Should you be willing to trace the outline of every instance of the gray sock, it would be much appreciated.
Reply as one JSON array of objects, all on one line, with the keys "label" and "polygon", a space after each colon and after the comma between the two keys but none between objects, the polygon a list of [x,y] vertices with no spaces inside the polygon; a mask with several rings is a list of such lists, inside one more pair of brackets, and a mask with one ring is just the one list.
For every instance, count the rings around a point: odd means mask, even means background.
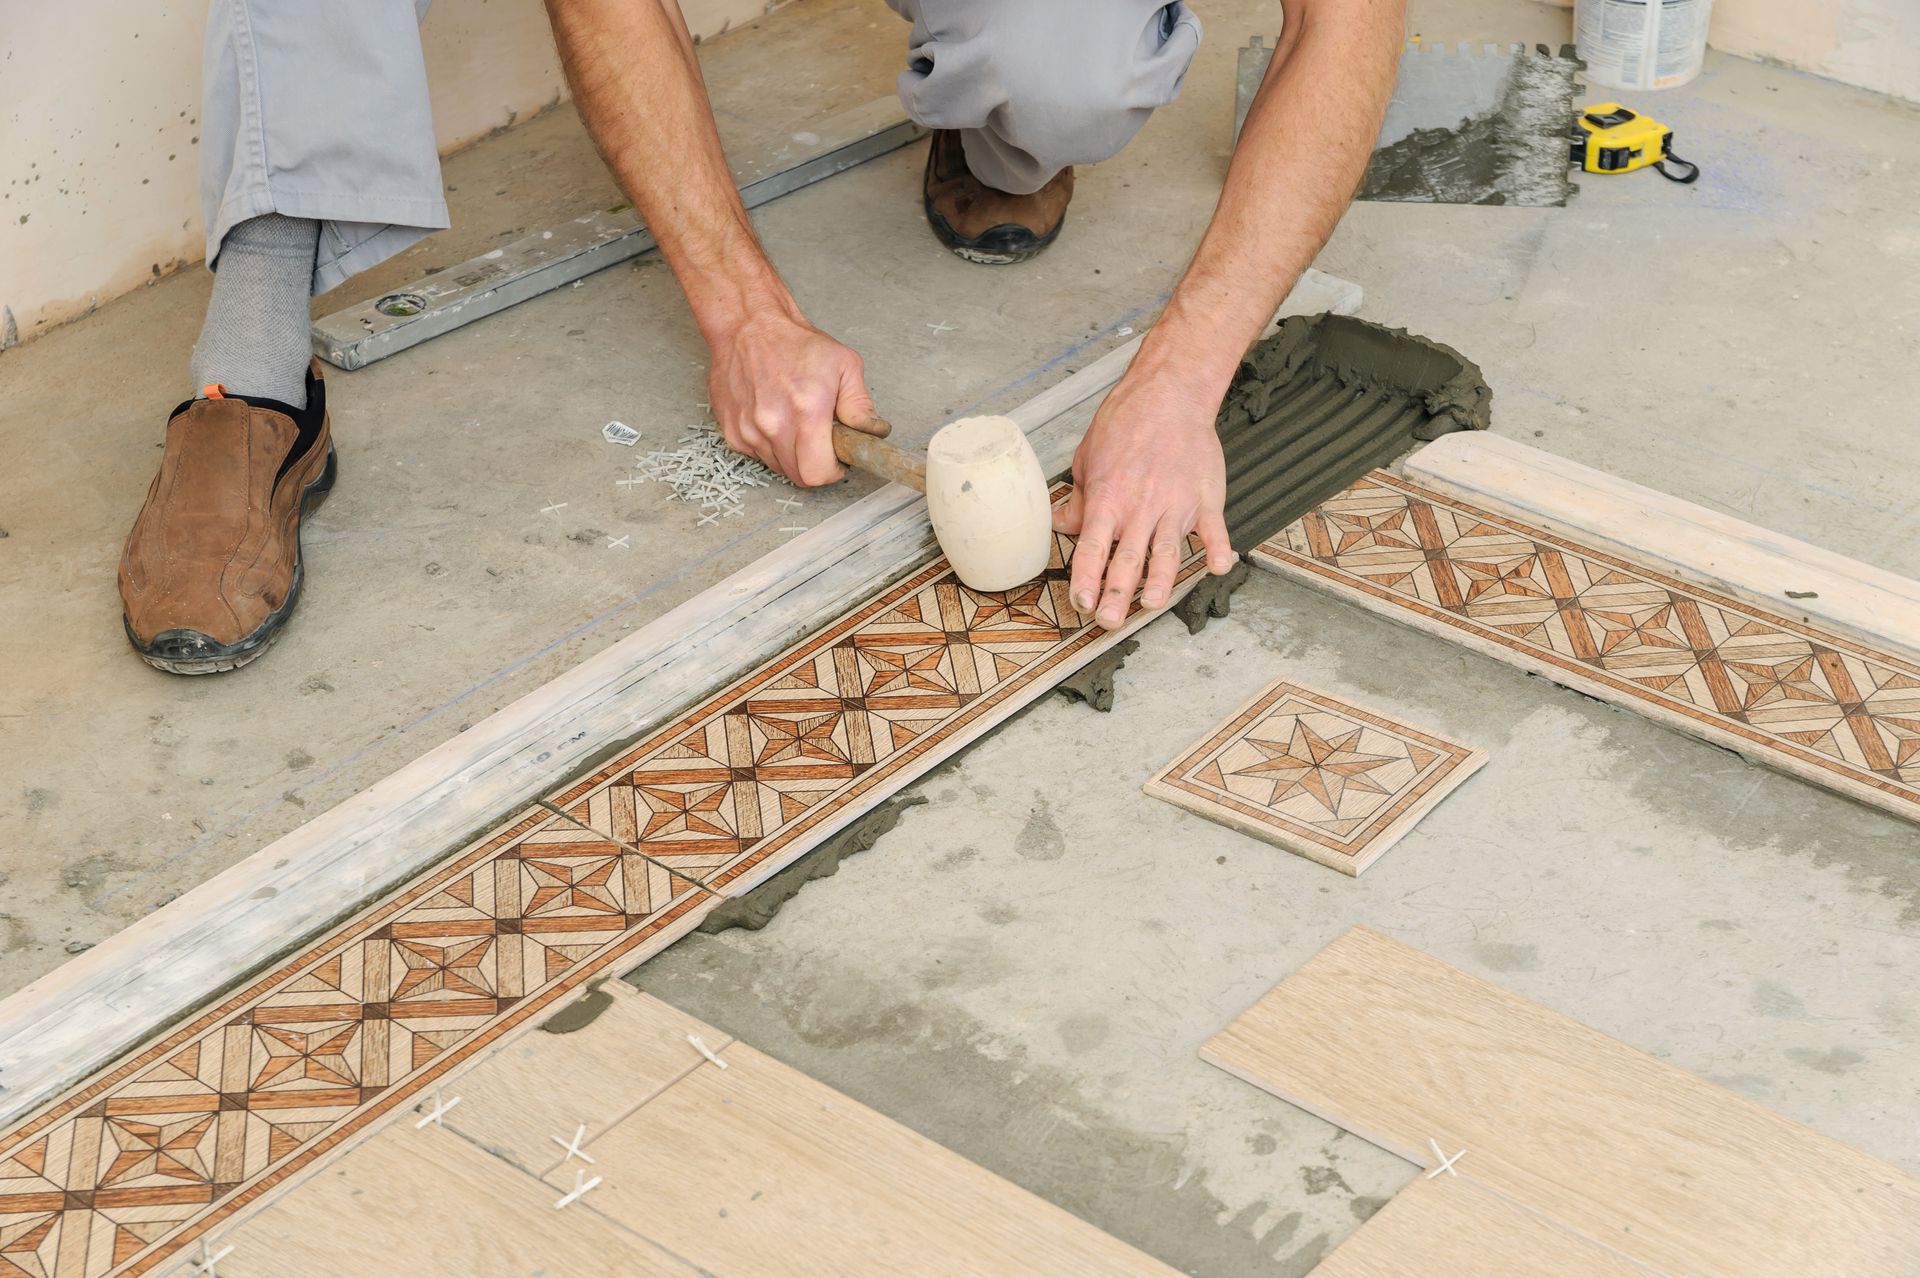
[{"label": "gray sock", "polygon": [[308,305],[319,236],[319,222],[267,213],[236,224],[224,238],[217,261],[214,288],[191,365],[196,395],[208,383],[221,383],[230,394],[271,398],[299,408],[306,404],[305,376],[310,356]]}]

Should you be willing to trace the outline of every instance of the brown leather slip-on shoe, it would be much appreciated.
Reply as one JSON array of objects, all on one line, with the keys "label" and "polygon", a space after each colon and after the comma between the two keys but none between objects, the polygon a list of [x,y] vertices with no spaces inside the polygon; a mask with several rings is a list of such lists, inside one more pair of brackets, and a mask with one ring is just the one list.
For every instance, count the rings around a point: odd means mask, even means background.
[{"label": "brown leather slip-on shoe", "polygon": [[266,650],[292,613],[303,579],[300,543],[301,516],[331,489],[337,470],[317,359],[307,374],[308,407],[303,410],[268,399],[227,396],[218,386],[208,388],[209,397],[185,402],[169,417],[162,463],[125,544],[118,574],[126,634],[138,654],[156,669],[184,675],[215,673],[245,665]]},{"label": "brown leather slip-on shoe", "polygon": [[1029,195],[1012,195],[980,182],[968,169],[959,131],[937,129],[932,134],[924,183],[923,206],[936,238],[960,257],[981,264],[1010,264],[1031,258],[1048,246],[1059,234],[1074,187],[1073,168],[1064,168],[1039,190]]}]

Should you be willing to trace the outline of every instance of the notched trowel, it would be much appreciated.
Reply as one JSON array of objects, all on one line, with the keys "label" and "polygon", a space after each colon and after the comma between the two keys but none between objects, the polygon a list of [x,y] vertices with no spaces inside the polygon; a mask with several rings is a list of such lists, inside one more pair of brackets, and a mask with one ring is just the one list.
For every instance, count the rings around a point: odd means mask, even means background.
[{"label": "notched trowel", "polygon": [[[1569,45],[1554,53],[1542,44],[1530,50],[1521,44],[1448,47],[1434,42],[1408,42],[1401,56],[1396,86],[1357,199],[1374,201],[1562,207],[1575,189],[1567,165],[1567,122],[1573,115],[1580,63]],[[1272,50],[1258,35],[1239,51],[1235,139],[1271,60]]]}]

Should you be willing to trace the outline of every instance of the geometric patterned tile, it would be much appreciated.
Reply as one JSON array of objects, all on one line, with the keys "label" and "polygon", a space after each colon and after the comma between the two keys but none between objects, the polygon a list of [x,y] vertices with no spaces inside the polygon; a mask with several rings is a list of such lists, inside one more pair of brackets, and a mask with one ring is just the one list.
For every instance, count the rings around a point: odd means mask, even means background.
[{"label": "geometric patterned tile", "polygon": [[[683,934],[748,875],[769,873],[832,833],[861,803],[877,801],[1147,619],[1135,600],[1130,625],[1109,635],[1071,608],[1064,589],[1072,540],[1056,537],[1053,561],[1038,583],[999,595],[968,591],[938,559],[767,663],[566,792],[566,813],[538,805],[398,889],[153,1042],[127,1053],[12,1129],[0,1132],[0,1278],[92,1278],[148,1273],[276,1187],[373,1131],[384,1118],[612,965],[630,966]],[[1205,568],[1191,553],[1178,576],[1183,587]]]},{"label": "geometric patterned tile", "polygon": [[1357,876],[1457,786],[1487,761],[1486,752],[1436,737],[1326,693],[1281,680],[1265,688],[1204,739],[1146,782],[1146,793],[1349,874]]},{"label": "geometric patterned tile", "polygon": [[[1057,534],[1050,564],[1036,580],[1011,592],[987,594],[970,590],[938,564],[915,574],[712,698],[709,702],[550,799],[583,827],[720,891],[735,894],[779,865],[796,839],[810,836],[826,818],[894,785],[902,771],[923,764],[1032,687],[1094,643],[1111,642],[1075,610],[1067,594],[1072,539]],[[1200,559],[1190,556],[1178,579],[1184,583],[1202,570]]]},{"label": "geometric patterned tile", "polygon": [[[319,944],[91,1080],[0,1139],[0,1275],[67,1278],[147,1272],[245,1204],[412,1099],[439,1077],[619,958],[688,930],[717,898],[637,857],[583,856],[542,841],[562,819],[537,808],[378,903]],[[555,877],[588,879],[592,886],[555,894]]]},{"label": "geometric patterned tile", "polygon": [[1430,631],[1915,821],[1920,819],[1920,665],[1826,632],[1376,471],[1287,527],[1253,552],[1256,561],[1409,624]]}]

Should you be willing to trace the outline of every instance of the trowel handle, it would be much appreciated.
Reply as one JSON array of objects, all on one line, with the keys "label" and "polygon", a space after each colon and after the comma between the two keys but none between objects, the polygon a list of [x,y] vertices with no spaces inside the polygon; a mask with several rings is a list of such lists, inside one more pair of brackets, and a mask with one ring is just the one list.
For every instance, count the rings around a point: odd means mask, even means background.
[{"label": "trowel handle", "polygon": [[[883,479],[908,485],[922,492],[926,491],[926,470],[924,460],[901,450],[878,435],[854,429],[836,420],[832,427],[834,452],[841,462]],[[877,423],[889,432],[892,428],[882,421]]]}]

